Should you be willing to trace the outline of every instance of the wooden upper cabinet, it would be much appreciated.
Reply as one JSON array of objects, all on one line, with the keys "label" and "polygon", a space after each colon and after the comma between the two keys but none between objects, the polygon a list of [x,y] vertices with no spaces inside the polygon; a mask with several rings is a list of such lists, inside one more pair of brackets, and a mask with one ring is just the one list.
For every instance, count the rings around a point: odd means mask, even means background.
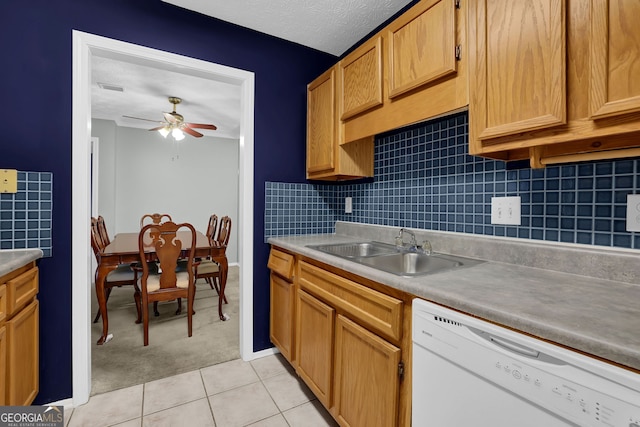
[{"label": "wooden upper cabinet", "polygon": [[640,17],[640,1],[621,1],[593,0],[591,8],[591,42],[590,61],[591,65],[590,88],[590,117],[594,119],[604,118],[634,112],[640,111],[640,34],[638,18]]},{"label": "wooden upper cabinet", "polygon": [[349,117],[343,117],[342,139],[347,142],[378,134],[464,109],[469,103],[468,91],[466,42],[467,26],[467,5],[470,1],[442,0],[421,0],[381,30],[374,38],[382,37],[382,103],[368,108],[365,112]]},{"label": "wooden upper cabinet", "polygon": [[393,98],[423,85],[429,83],[456,72],[456,29],[455,0],[432,0],[422,2],[390,24],[387,30],[389,74],[389,98]]},{"label": "wooden upper cabinet", "polygon": [[532,167],[563,163],[640,156],[640,25],[640,2],[624,0],[526,0],[520,1],[500,0],[469,2],[469,38],[470,42],[469,73],[469,116],[470,154],[504,160],[529,159]]},{"label": "wooden upper cabinet", "polygon": [[339,79],[341,90],[340,120],[344,120],[382,104],[382,36],[377,36],[366,42],[339,62]]},{"label": "wooden upper cabinet", "polygon": [[[480,0],[470,2],[470,42],[471,48],[470,89],[470,113],[474,126],[472,138],[484,142],[493,138],[561,125],[566,122],[565,33],[566,35],[564,0],[544,0],[522,1],[503,0],[493,1]],[[474,154],[482,151],[472,144],[470,152]]]},{"label": "wooden upper cabinet", "polygon": [[331,171],[335,168],[334,146],[337,136],[336,128],[335,91],[335,68],[331,68],[308,85],[307,126],[307,175]]},{"label": "wooden upper cabinet", "polygon": [[319,180],[339,180],[354,179],[373,176],[373,155],[374,151],[373,136],[362,138],[345,144],[343,126],[339,119],[337,99],[341,91],[337,83],[336,71],[338,63],[308,85],[307,128],[307,178]]}]

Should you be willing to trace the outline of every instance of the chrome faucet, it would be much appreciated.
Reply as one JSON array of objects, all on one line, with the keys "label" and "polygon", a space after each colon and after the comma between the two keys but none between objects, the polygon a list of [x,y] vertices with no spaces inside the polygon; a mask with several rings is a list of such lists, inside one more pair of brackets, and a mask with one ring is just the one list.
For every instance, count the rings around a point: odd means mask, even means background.
[{"label": "chrome faucet", "polygon": [[[414,252],[420,252],[428,255],[432,255],[432,248],[431,244],[428,240],[424,240],[421,245],[418,245],[417,240],[415,234],[411,231],[405,228],[401,228],[398,234],[395,239],[395,244],[398,249],[403,249],[409,245],[409,251]],[[411,235],[410,241],[407,245],[404,240],[404,233]]]},{"label": "chrome faucet", "polygon": [[395,243],[397,247],[406,247],[407,245],[404,241],[404,235],[405,233],[410,235],[411,239],[409,243],[410,247],[410,250],[415,251],[417,250],[417,243],[415,234],[409,230],[404,228],[401,228],[398,234],[395,239]]}]

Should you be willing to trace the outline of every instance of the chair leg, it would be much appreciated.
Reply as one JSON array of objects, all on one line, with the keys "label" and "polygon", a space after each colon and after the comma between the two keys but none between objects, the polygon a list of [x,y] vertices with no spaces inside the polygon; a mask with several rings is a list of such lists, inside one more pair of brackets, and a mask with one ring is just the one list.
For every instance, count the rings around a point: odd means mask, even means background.
[{"label": "chair leg", "polygon": [[213,283],[212,278],[210,277],[206,277],[205,279],[208,284],[209,284],[211,289],[213,290],[215,289]]},{"label": "chair leg", "polygon": [[158,305],[158,301],[155,301],[154,304],[154,316],[157,317],[159,316]]},{"label": "chair leg", "polygon": [[[112,288],[107,288],[105,291],[105,305],[107,301],[108,302],[109,297],[112,290]],[[97,323],[97,322],[101,316],[101,313],[99,309],[98,310],[98,311],[95,318],[94,317],[93,323]]]},{"label": "chair leg", "polygon": [[[217,283],[217,278],[214,277],[213,280],[214,285],[217,293],[220,295],[220,291],[218,281]],[[226,296],[226,294],[223,299],[223,301],[225,304],[229,304],[228,303]]]},{"label": "chair leg", "polygon": [[148,304],[145,306],[143,303],[143,322],[144,346],[148,346],[149,340],[149,315]]},{"label": "chair leg", "polygon": [[175,313],[177,315],[179,315],[181,313],[182,309],[182,303],[181,298],[178,298],[177,301],[178,307]]},{"label": "chair leg", "polygon": [[[193,289],[193,290],[188,293],[191,295],[188,295],[187,304],[188,329],[188,337],[192,337],[192,317],[193,313],[195,313],[193,310],[194,301],[195,297],[195,289]],[[195,288],[195,284],[194,287]]]},{"label": "chair leg", "polygon": [[142,315],[141,310],[141,294],[139,290],[135,290],[137,291],[134,291],[134,298],[136,306],[137,312],[137,318],[135,322],[136,324],[140,324],[142,320],[141,315]]}]

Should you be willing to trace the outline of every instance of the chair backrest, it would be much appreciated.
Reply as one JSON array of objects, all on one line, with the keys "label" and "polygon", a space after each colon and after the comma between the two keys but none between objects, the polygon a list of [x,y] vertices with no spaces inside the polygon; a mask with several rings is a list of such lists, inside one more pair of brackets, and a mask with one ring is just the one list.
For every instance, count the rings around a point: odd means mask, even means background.
[{"label": "chair backrest", "polygon": [[104,250],[105,245],[102,240],[98,226],[98,219],[92,216],[91,221],[91,229],[90,227],[91,235],[91,245],[95,256],[97,261],[99,261],[99,257],[100,253]]},{"label": "chair backrest", "polygon": [[164,218],[168,221],[173,221],[171,216],[168,214],[152,213],[154,214],[146,214],[141,217],[140,224],[140,228],[144,227],[145,223],[145,220],[150,219],[152,224],[160,224]]},{"label": "chair backrest", "polygon": [[[189,283],[194,283],[194,271],[193,267],[196,245],[196,232],[193,226],[188,223],[177,224],[171,221],[160,224],[149,224],[140,229],[138,241],[142,272],[141,280],[143,292],[147,292],[147,281],[149,274],[155,271],[150,264],[156,265],[157,259],[160,273],[159,281],[161,290],[177,287],[177,276],[176,271],[178,264],[178,260],[186,260],[189,277]],[[145,254],[152,248],[155,254]],[[187,231],[180,235],[180,231]]]},{"label": "chair backrest", "polygon": [[232,223],[230,216],[225,216],[221,218],[219,228],[216,239],[215,239],[218,246],[224,246],[224,247],[228,246],[231,231],[231,227]]},{"label": "chair backrest", "polygon": [[97,219],[97,225],[99,233],[103,243],[106,247],[111,242],[107,231],[105,222],[103,217],[100,214]]},{"label": "chair backrest", "polygon": [[217,231],[218,218],[216,214],[212,214],[209,219],[207,228],[206,233],[207,238],[209,239],[209,243],[212,244],[215,239],[215,235]]}]

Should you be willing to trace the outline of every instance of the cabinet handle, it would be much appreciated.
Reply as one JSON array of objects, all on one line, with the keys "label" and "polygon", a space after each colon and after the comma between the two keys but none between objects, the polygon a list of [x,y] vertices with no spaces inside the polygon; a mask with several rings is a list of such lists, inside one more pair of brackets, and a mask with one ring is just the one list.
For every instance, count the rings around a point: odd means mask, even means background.
[{"label": "cabinet handle", "polygon": [[462,60],[461,59],[461,45],[456,45],[455,50],[455,59],[458,61]]}]

